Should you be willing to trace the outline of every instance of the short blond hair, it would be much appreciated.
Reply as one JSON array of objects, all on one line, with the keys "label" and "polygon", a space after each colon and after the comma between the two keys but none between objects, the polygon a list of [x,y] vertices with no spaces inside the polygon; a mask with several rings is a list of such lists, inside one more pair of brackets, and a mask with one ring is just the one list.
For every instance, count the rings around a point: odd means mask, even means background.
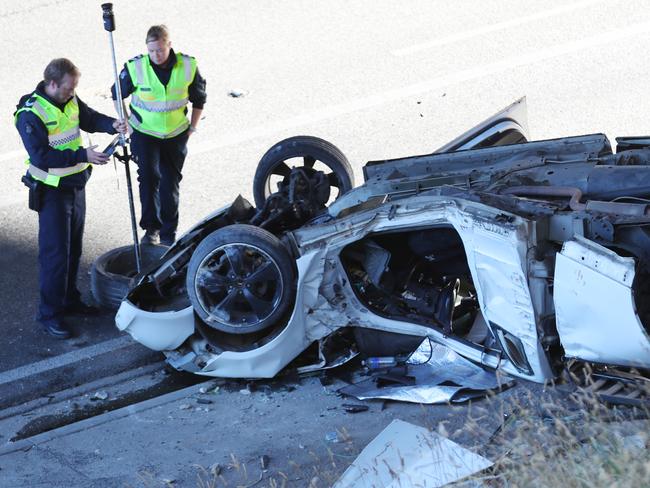
[{"label": "short blond hair", "polygon": [[146,43],[154,41],[159,41],[159,40],[164,42],[169,41],[169,31],[166,26],[161,24],[162,25],[157,25],[151,26],[147,32],[146,39]]}]

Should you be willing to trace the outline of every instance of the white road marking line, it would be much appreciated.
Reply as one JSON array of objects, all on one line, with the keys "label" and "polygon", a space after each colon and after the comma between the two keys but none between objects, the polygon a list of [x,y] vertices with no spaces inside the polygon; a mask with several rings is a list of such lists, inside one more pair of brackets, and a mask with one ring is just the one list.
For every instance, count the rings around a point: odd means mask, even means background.
[{"label": "white road marking line", "polygon": [[[610,44],[650,31],[650,22],[645,22],[554,46],[546,47],[536,51],[524,53],[483,65],[477,66],[414,84],[388,90],[347,102],[323,107],[316,112],[308,113],[236,133],[227,133],[216,138],[215,142],[207,142],[189,146],[189,155],[201,154],[261,137],[267,137],[279,132],[320,122],[355,112],[425,93],[448,86],[486,77],[524,66],[593,48],[598,46]],[[114,178],[113,174],[96,179]]]},{"label": "white road marking line", "polygon": [[0,385],[18,380],[77,362],[86,359],[93,358],[101,354],[120,349],[129,345],[134,344],[133,339],[129,336],[122,336],[115,339],[106,341],[81,349],[77,350],[7,371],[0,373]]},{"label": "white road marking line", "polygon": [[485,34],[528,23],[568,12],[606,1],[604,0],[585,0],[577,3],[539,12],[528,16],[521,17],[471,30],[461,32],[439,39],[403,48],[392,50],[390,53],[396,56],[404,56],[425,50],[480,36]]},{"label": "white road marking line", "polygon": [[269,136],[284,130],[309,125],[358,111],[378,106],[452,85],[498,74],[508,70],[578,52],[605,44],[609,44],[650,31],[650,22],[644,22],[590,37],[517,55],[495,62],[470,68],[429,80],[398,88],[392,89],[348,102],[325,107],[314,113],[305,114],[239,133],[226,134],[211,143],[205,143],[189,148],[190,154],[198,154],[233,145],[255,138]]}]

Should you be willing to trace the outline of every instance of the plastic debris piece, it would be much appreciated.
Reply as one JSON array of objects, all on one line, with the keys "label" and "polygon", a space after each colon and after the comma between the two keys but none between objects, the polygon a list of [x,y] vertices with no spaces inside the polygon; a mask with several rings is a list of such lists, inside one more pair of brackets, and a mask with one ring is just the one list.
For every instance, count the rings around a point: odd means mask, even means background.
[{"label": "plastic debris piece", "polygon": [[369,406],[365,405],[357,404],[342,404],[343,409],[348,413],[357,413],[367,411],[369,410]]},{"label": "plastic debris piece", "polygon": [[331,431],[333,432],[328,432],[325,436],[325,440],[328,442],[333,443],[337,443],[339,442],[338,433],[335,431]]},{"label": "plastic debris piece", "polygon": [[104,400],[106,400],[108,397],[109,396],[107,392],[103,391],[97,391],[96,394],[95,392],[91,398],[91,401]]},{"label": "plastic debris piece", "polygon": [[635,435],[620,436],[621,446],[622,444],[623,449],[631,451],[637,451],[642,452],[646,450],[647,448],[646,444],[647,440],[646,436],[639,434],[633,434]]},{"label": "plastic debris piece", "polygon": [[248,91],[241,90],[235,89],[233,89],[228,92],[228,96],[235,98],[238,98],[246,96],[248,93]]},{"label": "plastic debris piece", "polygon": [[396,357],[385,356],[387,357],[370,357],[362,361],[362,365],[366,366],[369,369],[375,369],[393,367],[397,365],[398,361]]}]

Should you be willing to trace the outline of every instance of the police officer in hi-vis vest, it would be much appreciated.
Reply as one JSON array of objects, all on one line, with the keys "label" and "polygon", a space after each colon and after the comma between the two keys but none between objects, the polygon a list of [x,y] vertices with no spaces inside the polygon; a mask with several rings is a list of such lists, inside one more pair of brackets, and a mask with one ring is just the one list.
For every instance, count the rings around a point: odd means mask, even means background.
[{"label": "police officer in hi-vis vest", "polygon": [[94,164],[105,164],[110,156],[94,150],[96,146],[82,147],[81,130],[88,132],[126,133],[126,124],[92,110],[74,94],[81,73],[68,58],[53,59],[44,70],[44,78],[33,92],[22,97],[14,114],[15,123],[29,157],[26,162],[28,169],[23,181],[30,189],[30,207],[39,212],[39,276],[40,298],[37,320],[42,323],[48,333],[56,338],[67,339],[72,333],[63,320],[65,314],[85,315],[98,313],[98,309],[84,303],[76,284],[81,253],[85,214],[85,186]]},{"label": "police officer in hi-vis vest", "polygon": [[[196,131],[206,99],[206,82],[199,72],[195,58],[172,50],[168,29],[163,25],[156,25],[149,29],[146,36],[147,55],[136,56],[127,62],[119,77],[122,97],[131,95],[129,123],[133,130],[131,137],[131,150],[138,167],[138,174],[141,209],[140,226],[146,231],[141,243],[171,245],[175,240],[178,223],[179,189],[184,161],[187,153],[187,142],[192,133]],[[188,121],[188,101],[192,104],[191,116]],[[112,86],[113,99],[116,100],[115,86]]]}]

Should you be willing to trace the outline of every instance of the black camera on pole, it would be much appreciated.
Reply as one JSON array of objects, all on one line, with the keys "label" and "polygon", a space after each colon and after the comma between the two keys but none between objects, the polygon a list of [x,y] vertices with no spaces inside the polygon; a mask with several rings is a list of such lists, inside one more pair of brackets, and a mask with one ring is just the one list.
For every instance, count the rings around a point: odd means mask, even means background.
[{"label": "black camera on pole", "polygon": [[105,3],[101,5],[103,16],[104,30],[111,32],[115,30],[115,24],[113,10],[113,3]]}]

